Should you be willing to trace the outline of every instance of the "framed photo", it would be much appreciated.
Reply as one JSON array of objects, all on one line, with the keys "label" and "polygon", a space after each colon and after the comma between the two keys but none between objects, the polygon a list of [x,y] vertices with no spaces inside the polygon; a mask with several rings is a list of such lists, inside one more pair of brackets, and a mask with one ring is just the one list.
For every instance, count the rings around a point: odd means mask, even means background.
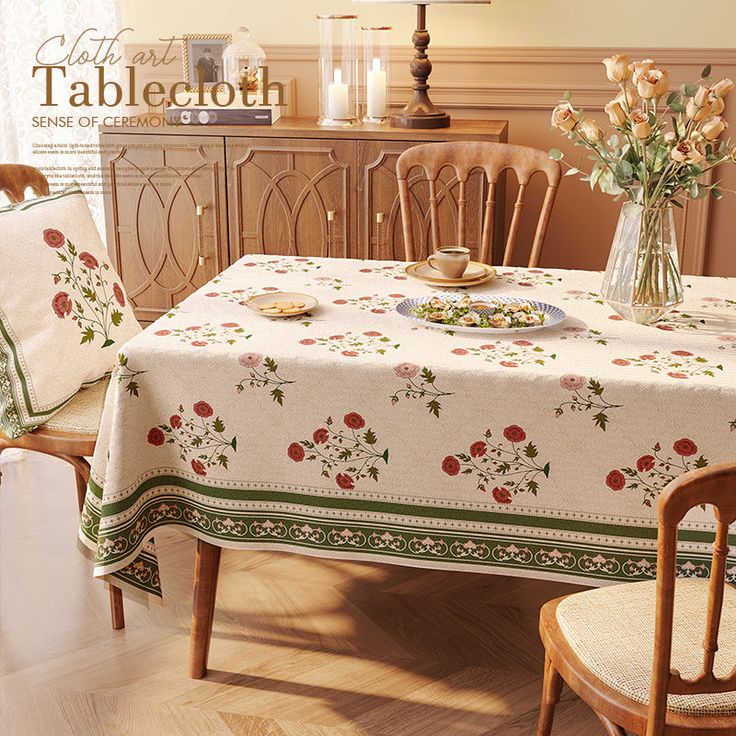
[{"label": "framed photo", "polygon": [[201,69],[204,83],[203,90],[208,91],[216,83],[226,81],[224,75],[223,53],[225,49],[232,41],[232,34],[182,34],[182,49],[183,75],[187,91],[199,91],[199,77],[198,70]]}]

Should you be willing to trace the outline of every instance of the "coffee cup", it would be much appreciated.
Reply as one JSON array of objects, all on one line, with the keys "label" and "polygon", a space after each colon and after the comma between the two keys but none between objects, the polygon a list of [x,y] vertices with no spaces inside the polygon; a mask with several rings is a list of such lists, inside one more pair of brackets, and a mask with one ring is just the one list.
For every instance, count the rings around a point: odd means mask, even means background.
[{"label": "coffee cup", "polygon": [[469,249],[462,246],[447,246],[439,248],[431,255],[427,258],[427,262],[430,267],[438,271],[447,278],[458,279],[462,277],[470,261],[470,253]]}]

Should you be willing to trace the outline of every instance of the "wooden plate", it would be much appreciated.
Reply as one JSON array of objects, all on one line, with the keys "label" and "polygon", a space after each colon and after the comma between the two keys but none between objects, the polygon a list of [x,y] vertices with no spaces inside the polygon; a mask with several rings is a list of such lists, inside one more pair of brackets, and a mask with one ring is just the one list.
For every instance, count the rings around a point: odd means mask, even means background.
[{"label": "wooden plate", "polygon": [[[435,270],[428,266],[426,261],[410,264],[404,271],[411,277],[426,283],[436,286],[459,287],[472,286],[484,283],[496,277],[496,271],[494,267],[479,262],[471,261],[468,268],[473,267],[475,270],[472,278],[449,279],[442,276]],[[481,275],[475,276],[479,271]],[[428,271],[432,273],[437,275],[431,275]]]},{"label": "wooden plate", "polygon": [[[258,314],[265,317],[292,317],[304,314],[314,309],[318,304],[318,300],[308,294],[289,292],[271,292],[252,296],[246,302],[246,306]],[[285,303],[299,303],[304,305],[303,307],[295,308],[295,311],[287,312],[273,313],[263,311],[263,308]]]}]

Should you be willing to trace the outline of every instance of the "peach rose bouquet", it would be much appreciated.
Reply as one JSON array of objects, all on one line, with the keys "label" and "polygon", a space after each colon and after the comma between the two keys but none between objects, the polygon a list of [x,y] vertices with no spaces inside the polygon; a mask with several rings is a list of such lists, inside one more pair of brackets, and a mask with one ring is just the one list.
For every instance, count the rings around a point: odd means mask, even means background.
[{"label": "peach rose bouquet", "polygon": [[724,163],[736,161],[736,147],[725,135],[728,125],[723,117],[725,98],[735,85],[729,78],[714,82],[709,64],[703,70],[699,80],[672,88],[668,72],[658,67],[651,58],[633,62],[626,54],[617,54],[603,60],[608,79],[619,91],[605,106],[605,112],[613,129],[611,136],[605,133],[597,122],[573,106],[568,92],[552,112],[551,123],[577,145],[587,150],[592,166],[588,174],[581,165],[570,165],[560,149],[550,149],[550,157],[569,167],[564,175],[579,175],[595,189],[625,200],[604,279],[604,298],[621,316],[643,323],[652,322],[683,301],[682,290],[672,216],[672,207],[682,207],[684,198],[722,197],[723,193],[718,181],[704,175]]}]

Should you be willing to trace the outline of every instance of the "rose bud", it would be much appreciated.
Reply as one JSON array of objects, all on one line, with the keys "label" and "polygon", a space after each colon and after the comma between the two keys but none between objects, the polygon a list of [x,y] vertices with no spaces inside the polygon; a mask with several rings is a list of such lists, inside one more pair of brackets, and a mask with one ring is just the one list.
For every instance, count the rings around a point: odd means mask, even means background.
[{"label": "rose bud", "polygon": [[611,124],[618,127],[622,127],[626,120],[626,114],[620,103],[616,100],[611,100],[604,108],[609,117]]},{"label": "rose bud", "polygon": [[578,122],[575,110],[569,102],[565,102],[558,105],[552,112],[551,123],[553,127],[556,127],[565,132],[571,131]]},{"label": "rose bud", "polygon": [[647,59],[640,61],[634,62],[628,66],[633,76],[633,82],[636,86],[640,78],[643,74],[654,67],[654,61],[651,59]]},{"label": "rose bud", "polygon": [[711,117],[704,121],[701,127],[701,132],[704,138],[709,141],[713,141],[724,131],[727,126],[726,120],[719,116]]},{"label": "rose bud", "polygon": [[674,147],[670,150],[670,158],[674,161],[680,163],[695,164],[701,161],[705,156],[701,143],[698,141],[690,139],[681,141]]},{"label": "rose bud", "polygon": [[710,115],[715,116],[719,115],[723,112],[725,108],[725,104],[722,98],[712,93],[708,97]]},{"label": "rose bud", "polygon": [[698,107],[702,107],[706,102],[709,96],[710,92],[709,88],[701,85],[698,88],[694,96],[693,97],[693,101]]},{"label": "rose bud", "polygon": [[617,54],[603,59],[601,63],[605,64],[607,77],[611,81],[617,83],[631,78],[631,71],[629,68],[630,56],[623,54]]},{"label": "rose bud", "polygon": [[677,137],[675,133],[672,131],[668,131],[663,136],[665,141],[670,145],[671,145],[675,142]]},{"label": "rose bud", "polygon": [[648,138],[651,132],[651,127],[648,114],[642,111],[638,111],[631,114],[631,126],[633,135],[639,139],[644,139]]},{"label": "rose bud", "polygon": [[669,85],[667,73],[657,69],[650,69],[641,75],[637,84],[637,90],[640,96],[645,99],[653,99],[662,95],[668,89]]},{"label": "rose bud", "polygon": [[623,106],[627,106],[630,110],[637,104],[639,97],[635,88],[631,87],[627,87],[626,89],[621,91],[615,99]]},{"label": "rose bud", "polygon": [[712,90],[714,94],[720,98],[722,98],[734,87],[734,83],[730,78],[725,78],[713,86]]},{"label": "rose bud", "polygon": [[701,121],[710,115],[710,106],[707,102],[703,107],[699,107],[692,99],[686,104],[686,114],[688,118],[697,122]]},{"label": "rose bud", "polygon": [[593,118],[588,118],[579,123],[578,130],[585,139],[590,142],[593,143],[600,141],[603,137],[603,131]]}]

